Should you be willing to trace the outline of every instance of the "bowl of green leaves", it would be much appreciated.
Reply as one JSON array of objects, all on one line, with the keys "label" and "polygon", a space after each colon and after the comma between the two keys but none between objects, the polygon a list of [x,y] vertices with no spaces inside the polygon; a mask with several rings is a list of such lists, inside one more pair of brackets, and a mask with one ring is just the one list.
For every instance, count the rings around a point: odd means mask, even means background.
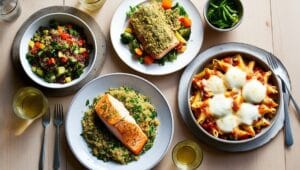
[{"label": "bowl of green leaves", "polygon": [[208,0],[204,8],[204,17],[209,26],[215,30],[224,32],[233,30],[239,26],[242,20],[243,16],[243,6],[240,0]]}]

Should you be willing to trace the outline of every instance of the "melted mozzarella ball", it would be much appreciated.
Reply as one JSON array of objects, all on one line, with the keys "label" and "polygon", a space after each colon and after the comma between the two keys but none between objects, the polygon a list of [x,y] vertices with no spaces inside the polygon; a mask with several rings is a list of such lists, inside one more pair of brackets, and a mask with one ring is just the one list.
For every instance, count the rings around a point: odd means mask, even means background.
[{"label": "melted mozzarella ball", "polygon": [[225,77],[226,81],[228,84],[230,88],[241,88],[246,82],[246,76],[247,76],[245,72],[240,69],[236,67],[232,67],[226,72]]},{"label": "melted mozzarella ball", "polygon": [[249,81],[245,84],[245,85],[242,90],[242,95],[244,99],[248,102],[255,103],[259,103],[263,101],[266,96],[266,94],[267,88],[259,81],[254,79]]},{"label": "melted mozzarella ball", "polygon": [[248,125],[252,125],[253,121],[257,120],[261,115],[260,116],[258,106],[252,105],[254,104],[247,103],[243,103],[237,113],[239,118],[240,118],[241,122]]},{"label": "melted mozzarella ball", "polygon": [[217,125],[221,131],[222,130],[224,132],[232,132],[234,128],[236,128],[239,124],[239,119],[235,116],[231,114],[229,115],[228,115],[219,119],[216,121]]},{"label": "melted mozzarella ball", "polygon": [[212,99],[209,100],[209,109],[212,114],[213,115],[219,117],[226,116],[224,115],[232,114],[232,110],[233,100],[231,98],[227,98],[222,94],[217,94],[219,95],[215,95]]},{"label": "melted mozzarella ball", "polygon": [[206,90],[210,91],[214,94],[218,94],[223,93],[226,91],[226,88],[222,79],[217,76],[213,75],[208,78],[210,79],[204,80],[204,83]]}]

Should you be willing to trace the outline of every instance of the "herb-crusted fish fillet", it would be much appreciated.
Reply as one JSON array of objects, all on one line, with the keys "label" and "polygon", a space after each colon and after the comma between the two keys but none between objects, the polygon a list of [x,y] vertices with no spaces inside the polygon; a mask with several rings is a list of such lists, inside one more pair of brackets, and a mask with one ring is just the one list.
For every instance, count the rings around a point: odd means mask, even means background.
[{"label": "herb-crusted fish fillet", "polygon": [[160,59],[179,44],[179,42],[175,35],[175,34],[171,27],[168,23],[164,10],[161,6],[160,3],[151,1],[151,2],[143,4],[137,8],[136,12],[130,17],[130,23],[138,39],[141,43],[146,53],[156,59]]},{"label": "herb-crusted fish fillet", "polygon": [[134,118],[129,114],[129,112],[122,103],[112,96],[108,94],[105,94],[98,102],[95,107],[96,112],[99,117],[113,134],[132,152],[136,155],[140,154],[142,150],[148,139],[136,122]]}]

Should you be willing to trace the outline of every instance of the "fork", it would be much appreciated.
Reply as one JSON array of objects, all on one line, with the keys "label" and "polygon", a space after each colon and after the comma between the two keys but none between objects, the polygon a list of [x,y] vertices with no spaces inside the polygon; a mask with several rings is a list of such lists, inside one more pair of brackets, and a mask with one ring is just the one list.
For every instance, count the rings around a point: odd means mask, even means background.
[{"label": "fork", "polygon": [[[291,146],[293,143],[293,138],[291,128],[290,120],[288,110],[288,100],[284,95],[284,116],[285,114],[284,124],[285,138],[285,142],[287,146]],[[267,61],[270,65],[273,71],[277,70],[279,67],[278,63],[275,59],[271,54],[268,54],[266,58],[267,58]],[[277,75],[281,81],[282,86],[282,90],[284,94],[285,95],[289,95],[292,99],[292,96],[287,86],[282,77],[278,74]],[[297,107],[296,104],[295,106]]]},{"label": "fork", "polygon": [[[286,89],[287,91],[289,96],[290,96],[291,99],[293,104],[295,107],[297,114],[300,115],[300,108],[296,101],[292,95],[289,89],[287,88]],[[269,53],[268,57],[271,62],[275,62],[273,64],[275,67],[276,70],[279,66],[278,67],[278,62],[274,60],[270,54]],[[282,77],[281,77],[278,75],[281,80],[282,80],[286,87],[287,87],[286,84],[283,80]]]},{"label": "fork", "polygon": [[42,140],[42,144],[40,153],[39,166],[39,170],[43,170],[44,165],[44,161],[45,157],[44,155],[45,141],[44,143],[45,139],[44,141],[45,137],[45,132],[47,127],[50,122],[50,108],[48,108],[47,112],[43,115],[42,120],[43,131]]},{"label": "fork", "polygon": [[63,123],[63,108],[62,104],[56,104],[54,108],[54,124],[56,127],[55,141],[54,154],[53,166],[54,170],[58,170],[60,167],[60,127]]}]

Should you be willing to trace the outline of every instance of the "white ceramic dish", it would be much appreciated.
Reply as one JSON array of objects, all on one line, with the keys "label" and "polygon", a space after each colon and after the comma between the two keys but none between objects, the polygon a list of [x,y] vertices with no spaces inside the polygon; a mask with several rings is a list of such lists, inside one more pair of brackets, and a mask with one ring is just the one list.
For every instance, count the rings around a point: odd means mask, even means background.
[{"label": "white ceramic dish", "polygon": [[192,21],[191,34],[190,38],[187,45],[187,50],[183,54],[179,54],[177,59],[172,62],[166,62],[164,66],[156,64],[148,65],[140,64],[137,59],[133,57],[129,50],[128,46],[121,43],[120,38],[121,33],[123,33],[125,28],[128,26],[128,19],[126,13],[129,9],[130,6],[135,6],[142,3],[147,2],[144,0],[134,0],[136,1],[128,0],[124,0],[118,8],[115,13],[112,20],[110,30],[111,41],[116,52],[122,61],[134,70],[144,74],[157,76],[169,74],[177,71],[181,69],[190,63],[198,53],[202,45],[203,37],[203,25],[201,20],[201,16],[197,9],[191,1],[187,0],[182,1],[176,0],[173,1],[173,5],[177,2],[184,7]]},{"label": "white ceramic dish", "polygon": [[[92,69],[94,65],[96,58],[95,54],[97,54],[96,38],[90,27],[83,20],[76,16],[71,14],[65,13],[50,13],[52,14],[45,15],[37,19],[33,22],[31,24],[25,31],[21,39],[20,43],[20,47],[19,54],[21,65],[26,74],[36,83],[44,87],[53,89],[57,89],[66,88],[74,85],[78,83],[86,77]],[[28,51],[28,44],[29,40],[33,37],[34,33],[42,26],[47,26],[49,25],[49,21],[53,19],[63,24],[66,23],[71,23],[81,27],[83,30],[89,44],[91,44],[93,49],[89,57],[89,64],[84,70],[83,74],[78,78],[68,83],[63,84],[57,83],[49,83],[42,79],[32,72],[31,67],[27,59],[26,60],[26,55]]]},{"label": "white ceramic dish", "polygon": [[[199,54],[195,60],[186,68],[181,77],[178,90],[178,103],[179,109],[181,116],[186,124],[199,140],[217,149],[225,151],[234,152],[240,152],[252,150],[260,147],[272,140],[278,133],[282,129],[283,125],[284,117],[283,107],[278,108],[279,112],[277,113],[278,115],[272,126],[271,126],[269,130],[259,137],[254,139],[250,142],[236,143],[225,142],[214,139],[201,130],[200,130],[198,125],[194,121],[194,117],[190,113],[189,106],[187,98],[189,91],[187,87],[189,86],[190,78],[199,70],[199,66],[208,59],[212,56],[218,56],[219,54],[226,53],[234,52],[238,53],[242,53],[254,56],[266,62],[266,56],[270,54],[266,51],[257,47],[246,44],[240,43],[227,43],[223,44],[217,45],[206,50]],[[280,61],[276,58],[280,64],[280,68],[275,73],[283,77],[284,81],[288,84],[288,88],[290,88],[290,81],[289,76],[287,71]],[[282,104],[282,96],[280,99]]]},{"label": "white ceramic dish", "polygon": [[[244,60],[249,61],[255,61],[255,66],[257,66],[262,69],[266,71],[271,71],[272,75],[270,77],[271,82],[272,80],[273,85],[277,87],[277,89],[282,89],[281,88],[281,85],[275,74],[265,61],[257,56],[241,51],[237,51],[233,50],[233,51],[220,52],[220,53],[207,57],[202,63],[198,63],[198,67],[194,70],[193,74],[190,78],[188,85],[188,91],[186,97],[186,101],[190,101],[189,100],[192,94],[192,80],[195,75],[202,71],[210,64],[211,64],[213,59],[221,59],[225,57],[232,56],[240,53]],[[283,104],[280,99],[282,98],[282,92],[279,90],[278,93],[277,97],[275,100],[278,104],[279,105],[276,109],[275,117],[269,122],[271,123],[268,127],[264,127],[261,131],[261,132],[250,138],[239,140],[228,140],[219,138],[214,136],[208,132],[199,124],[194,116],[193,112],[191,108],[191,104],[192,103],[188,102],[190,116],[194,118],[193,119],[194,123],[198,126],[199,130],[206,134],[206,135],[214,140],[217,140],[218,142],[234,144],[238,144],[250,142],[256,139],[257,138],[259,138],[269,131],[275,123],[279,116],[279,113]]]},{"label": "white ceramic dish", "polygon": [[[113,170],[142,169],[150,169],[161,160],[167,151],[172,141],[174,125],[173,120],[172,112],[168,103],[162,93],[150,82],[140,77],[134,75],[123,73],[114,73],[98,77],[84,86],[76,95],[73,99],[67,114],[65,130],[66,128],[66,135],[68,143],[73,153],[82,164],[89,169]],[[93,156],[87,144],[81,136],[82,130],[81,120],[82,120],[84,113],[88,108],[85,104],[87,100],[92,101],[97,96],[103,93],[112,87],[119,87],[122,86],[127,86],[132,88],[149,97],[152,104],[156,107],[160,124],[158,127],[158,133],[151,149],[141,155],[139,160],[131,162],[125,165],[122,165],[111,161],[107,162],[100,160]]]},{"label": "white ceramic dish", "polygon": [[238,22],[239,23],[236,23],[233,27],[222,29],[223,28],[219,28],[210,23],[207,17],[207,12],[210,2],[210,0],[207,0],[206,4],[205,4],[203,12],[204,18],[207,24],[213,29],[217,31],[224,32],[228,32],[236,29],[241,23],[243,19],[244,12],[244,8],[242,2],[239,0],[234,0],[238,7],[238,11],[240,11],[240,18]]}]

